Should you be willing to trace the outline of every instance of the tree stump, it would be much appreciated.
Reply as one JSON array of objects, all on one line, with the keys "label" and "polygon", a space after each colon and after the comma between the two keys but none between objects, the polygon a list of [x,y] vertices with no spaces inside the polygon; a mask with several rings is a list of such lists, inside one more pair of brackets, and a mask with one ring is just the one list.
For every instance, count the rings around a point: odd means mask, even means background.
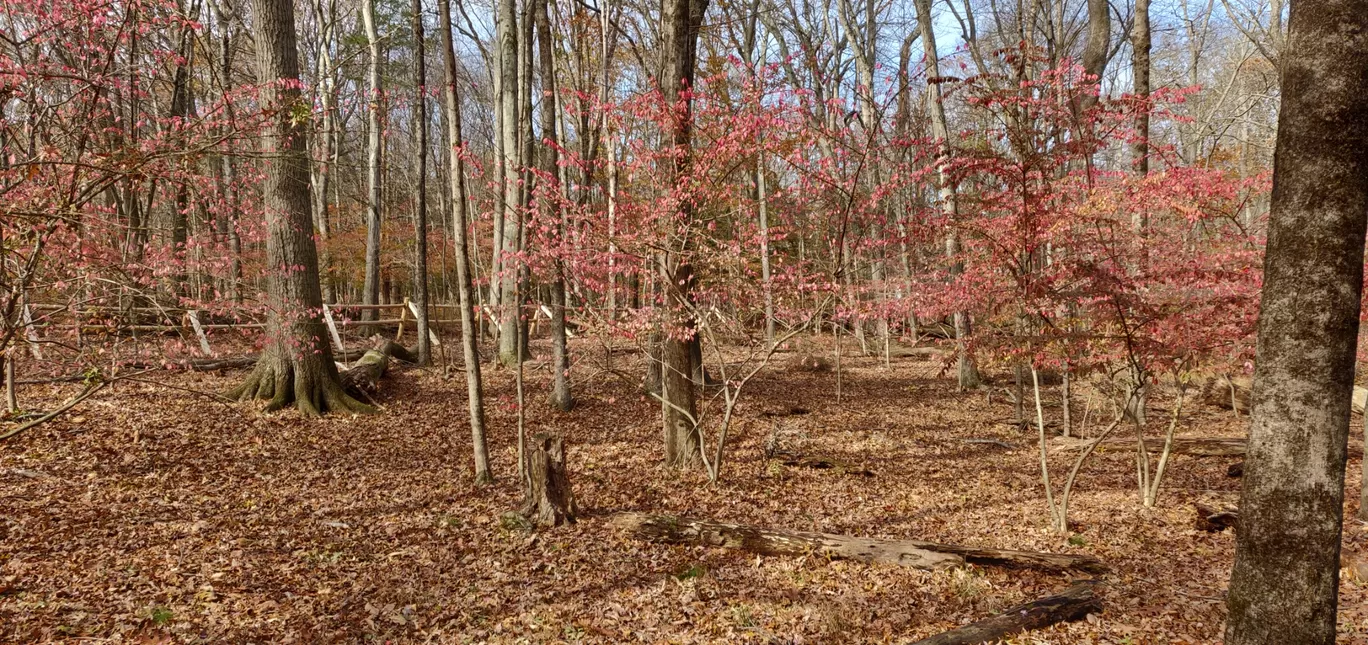
[{"label": "tree stump", "polygon": [[525,500],[519,513],[535,525],[547,527],[574,522],[578,511],[569,479],[566,464],[566,451],[564,441],[560,436],[550,433],[538,433],[532,437],[528,447],[526,468],[527,475]]}]

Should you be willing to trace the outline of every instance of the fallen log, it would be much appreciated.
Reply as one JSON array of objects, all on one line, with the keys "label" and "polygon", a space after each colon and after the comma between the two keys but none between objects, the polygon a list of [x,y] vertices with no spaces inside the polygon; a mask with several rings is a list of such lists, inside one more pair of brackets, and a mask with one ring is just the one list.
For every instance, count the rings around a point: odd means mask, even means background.
[{"label": "fallen log", "polygon": [[839,473],[869,477],[875,476],[874,471],[827,456],[809,455],[797,453],[780,453],[773,456],[784,466],[825,470],[833,470]]},{"label": "fallen log", "polygon": [[[1182,454],[1196,456],[1243,456],[1248,445],[1245,437],[1196,438],[1180,438],[1174,437],[1171,449],[1172,454]],[[1053,451],[1072,451],[1086,448],[1093,440],[1089,439],[1058,437],[1054,441]],[[1114,449],[1118,448],[1133,449],[1136,445],[1136,439],[1132,437],[1117,437],[1103,440],[1098,448]],[[1161,450],[1165,441],[1162,437],[1146,438],[1146,445],[1153,451]]]},{"label": "fallen log", "polygon": [[1197,516],[1196,525],[1197,529],[1209,532],[1218,532],[1228,528],[1238,527],[1239,517],[1238,509],[1230,506],[1214,507],[1201,503],[1195,503],[1194,508]]},{"label": "fallen log", "polygon": [[693,519],[624,512],[614,517],[612,523],[642,539],[673,544],[690,544],[741,549],[764,555],[799,555],[815,552],[832,557],[868,562],[885,562],[935,570],[963,563],[1019,568],[1030,568],[1054,571],[1076,570],[1094,573],[1107,572],[1107,566],[1091,555],[1071,555],[969,547],[916,540],[892,540],[854,537],[836,534],[782,530]]},{"label": "fallen log", "polygon": [[[1240,437],[1192,438],[1180,438],[1174,437],[1171,450],[1172,454],[1181,454],[1193,456],[1242,457],[1247,453],[1247,439]],[[1055,444],[1050,451],[1071,451],[1085,448],[1093,440],[1089,439],[1057,437],[1052,440]],[[1131,450],[1135,449],[1136,441],[1135,437],[1117,437],[1103,440],[1099,448],[1116,449],[1121,448]],[[1146,445],[1152,453],[1162,450],[1164,439],[1160,437],[1146,437]],[[1352,443],[1348,447],[1348,454],[1352,457],[1362,456],[1363,448]],[[1240,476],[1232,472],[1228,469],[1229,476]],[[1243,472],[1242,464],[1237,472]]]},{"label": "fallen log", "polygon": [[929,571],[940,570],[964,564],[964,559],[958,556],[930,551],[910,543],[805,531],[790,531],[669,516],[661,516],[636,513],[623,513],[612,517],[611,524],[639,538],[655,542],[709,546],[744,550],[763,555],[803,555],[814,553],[834,559],[847,559],[863,562],[896,564]]},{"label": "fallen log", "polygon": [[1057,623],[1081,619],[1090,613],[1099,613],[1102,609],[1101,601],[1096,592],[1097,580],[1089,580],[1075,584],[1062,592],[1010,608],[995,616],[982,620],[918,641],[913,645],[967,645],[997,641],[1017,633],[1044,628]]},{"label": "fallen log", "polygon": [[353,393],[370,394],[376,392],[380,380],[388,370],[391,358],[408,363],[417,363],[416,350],[410,350],[392,341],[386,340],[379,343],[375,349],[369,350],[352,366],[340,372],[341,382],[345,389]]},{"label": "fallen log", "polygon": [[[1245,376],[1234,376],[1221,375],[1205,379],[1200,386],[1201,398],[1207,404],[1226,409],[1231,409],[1243,414],[1249,414],[1252,407],[1252,378]],[[1356,385],[1353,389],[1351,402],[1352,412],[1362,415],[1368,402],[1368,388]]]}]

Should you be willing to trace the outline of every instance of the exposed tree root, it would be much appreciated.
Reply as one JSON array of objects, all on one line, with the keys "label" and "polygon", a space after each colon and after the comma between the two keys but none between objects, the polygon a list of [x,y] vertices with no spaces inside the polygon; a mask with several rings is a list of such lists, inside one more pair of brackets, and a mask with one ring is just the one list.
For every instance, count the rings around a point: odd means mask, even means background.
[{"label": "exposed tree root", "polygon": [[363,414],[376,412],[376,408],[356,400],[344,391],[335,367],[330,361],[321,361],[311,355],[295,362],[271,353],[265,353],[241,385],[228,392],[225,396],[240,401],[269,400],[263,411],[272,412],[293,406],[306,416],[315,417],[331,412],[346,414]]}]

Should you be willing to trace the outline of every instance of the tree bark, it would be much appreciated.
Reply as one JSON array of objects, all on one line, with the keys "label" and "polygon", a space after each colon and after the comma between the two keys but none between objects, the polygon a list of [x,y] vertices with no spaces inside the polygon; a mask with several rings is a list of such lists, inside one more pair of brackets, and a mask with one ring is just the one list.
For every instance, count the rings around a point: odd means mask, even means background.
[{"label": "tree bark", "polygon": [[313,239],[305,124],[292,118],[293,109],[302,99],[298,86],[299,71],[295,32],[293,3],[289,0],[254,0],[254,24],[261,103],[269,117],[262,140],[265,171],[262,186],[267,233],[267,347],[247,380],[229,394],[240,399],[270,399],[267,410],[276,410],[292,404],[308,417],[329,412],[367,412],[373,409],[351,398],[342,389],[321,315],[322,307],[317,254]]},{"label": "tree bark", "polygon": [[423,366],[431,363],[431,345],[428,308],[428,255],[427,232],[428,224],[426,190],[427,171],[428,125],[426,79],[426,52],[422,0],[413,0],[411,8],[414,45],[415,102],[413,108],[416,151],[417,155],[414,216],[415,226],[415,258],[413,284],[418,363]]},{"label": "tree bark", "polygon": [[506,366],[511,366],[520,359],[514,325],[518,323],[520,303],[512,302],[519,272],[512,256],[517,252],[521,214],[519,210],[521,169],[519,165],[520,150],[519,69],[519,33],[515,0],[499,0],[496,26],[499,86],[498,103],[501,150],[502,188],[500,247],[496,249],[498,273],[490,279],[497,282],[499,294],[500,311],[499,340],[499,362]]},{"label": "tree bark", "polygon": [[1102,609],[1101,599],[1096,594],[1097,582],[1092,580],[1074,584],[1063,592],[1010,608],[995,616],[918,641],[913,645],[967,645],[994,642],[1017,633],[1043,628],[1057,623],[1081,619],[1090,613],[1099,613]]},{"label": "tree bark", "polygon": [[549,433],[538,433],[532,437],[526,457],[526,470],[527,476],[524,503],[519,513],[530,522],[538,526],[549,527],[575,522],[578,510],[568,475],[565,444],[560,436]]},{"label": "tree bark", "polygon": [[1368,221],[1368,4],[1360,0],[1309,0],[1291,5],[1288,40],[1280,66],[1282,97],[1275,154],[1273,191],[1259,323],[1249,449],[1239,507],[1241,516],[1228,599],[1227,645],[1290,643],[1332,645],[1335,640],[1346,458],[1363,276],[1365,225]]},{"label": "tree bark", "polygon": [[[362,16],[367,38],[370,60],[368,72],[369,86],[368,98],[367,181],[366,241],[364,278],[362,300],[364,304],[371,305],[380,304],[381,184],[381,152],[382,138],[380,58],[381,54],[380,42],[375,21],[375,0],[365,0],[362,4]],[[362,310],[362,320],[378,320],[377,309]]]},{"label": "tree bark", "polygon": [[[933,135],[937,141],[938,190],[941,208],[950,223],[946,233],[945,252],[947,259],[951,263],[950,272],[953,278],[963,273],[963,266],[959,258],[960,248],[958,232],[955,228],[958,215],[958,203],[956,189],[946,166],[950,152],[949,145],[949,133],[940,84],[939,66],[930,0],[915,0],[925,56],[926,73],[928,78],[927,105],[931,118]],[[953,313],[953,322],[958,354],[958,384],[961,389],[978,387],[982,381],[967,343],[971,330],[968,312],[960,310]]]},{"label": "tree bark", "polygon": [[[535,12],[540,73],[544,96],[541,107],[541,120],[542,138],[545,143],[541,156],[543,177],[559,185],[559,163],[555,101],[556,88],[552,38],[547,4],[548,0],[537,0]],[[569,360],[565,317],[566,303],[564,265],[558,248],[550,287],[551,293],[551,325],[553,386],[551,400],[553,406],[564,413],[570,411],[574,404],[569,382]],[[556,200],[559,190],[557,186],[543,191],[542,208],[544,216],[549,216],[555,221],[551,226],[556,234],[551,243],[559,244],[565,235],[564,216]]]},{"label": "tree bark", "polygon": [[[663,345],[661,353],[661,381],[666,464],[678,467],[690,466],[699,461],[700,440],[697,417],[690,346],[695,329],[690,313],[690,293],[694,277],[690,260],[689,237],[679,232],[692,226],[693,209],[685,199],[664,224],[666,244],[658,259],[659,283],[663,291]],[[677,150],[666,172],[671,184],[685,180],[690,170],[692,124],[691,101],[683,92],[693,89],[698,33],[709,0],[663,0],[661,20],[661,72],[657,80],[664,100],[675,108],[662,139]]]},{"label": "tree bark", "polygon": [[483,484],[492,482],[486,439],[481,367],[478,348],[479,326],[472,283],[466,194],[464,180],[464,151],[457,66],[454,47],[449,0],[438,0],[438,10],[442,40],[445,73],[444,78],[443,99],[446,112],[447,142],[450,158],[448,167],[452,198],[452,227],[454,240],[458,295],[460,307],[462,353],[467,380],[468,408],[470,420],[476,481]]}]

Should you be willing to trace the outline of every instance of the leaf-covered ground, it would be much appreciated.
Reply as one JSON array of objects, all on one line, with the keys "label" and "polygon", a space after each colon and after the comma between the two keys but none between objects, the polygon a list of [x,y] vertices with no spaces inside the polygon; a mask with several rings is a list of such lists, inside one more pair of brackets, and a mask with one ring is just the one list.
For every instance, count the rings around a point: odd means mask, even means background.
[{"label": "leaf-covered ground", "polygon": [[[383,382],[382,415],[308,421],[291,412],[264,416],[248,405],[224,404],[186,390],[221,392],[242,374],[147,374],[177,388],[121,380],[63,417],[0,444],[0,641],[377,642],[899,643],[915,640],[1068,586],[1068,575],[978,568],[932,573],[818,558],[761,558],[736,551],[648,544],[618,534],[605,520],[616,510],[670,513],[806,530],[1097,555],[1110,565],[1101,615],[1017,638],[1018,643],[1218,643],[1234,535],[1195,530],[1193,501],[1234,501],[1240,482],[1225,475],[1232,458],[1176,456],[1156,510],[1140,507],[1132,451],[1105,450],[1084,468],[1071,508],[1072,537],[1049,534],[1034,434],[1011,426],[1012,403],[1000,392],[957,393],[934,362],[901,357],[886,371],[878,360],[846,358],[839,405],[834,374],[776,368],[750,384],[731,438],[722,484],[708,485],[702,474],[661,468],[659,409],[619,379],[584,364],[576,373],[577,409],[565,416],[548,410],[545,367],[528,366],[528,431],[556,430],[568,438],[574,488],[586,516],[576,525],[533,533],[503,526],[499,515],[517,506],[511,374],[487,370],[496,485],[473,486],[463,376],[434,370],[400,369]],[[775,431],[785,444],[872,469],[874,476],[786,467],[764,457],[766,439]],[[1368,581],[1345,579],[1340,596],[1341,643],[1368,643]],[[1181,436],[1231,436],[1244,426],[1229,410],[1189,405]],[[20,390],[25,407],[48,408],[76,391],[76,385],[35,385]],[[1344,540],[1346,553],[1368,558],[1368,526],[1349,519]],[[1357,510],[1359,460],[1352,460],[1346,516]],[[783,418],[761,415],[794,406],[811,413]],[[1155,400],[1155,434],[1171,400]],[[1062,478],[1069,456],[1052,456],[1055,475]]]}]

